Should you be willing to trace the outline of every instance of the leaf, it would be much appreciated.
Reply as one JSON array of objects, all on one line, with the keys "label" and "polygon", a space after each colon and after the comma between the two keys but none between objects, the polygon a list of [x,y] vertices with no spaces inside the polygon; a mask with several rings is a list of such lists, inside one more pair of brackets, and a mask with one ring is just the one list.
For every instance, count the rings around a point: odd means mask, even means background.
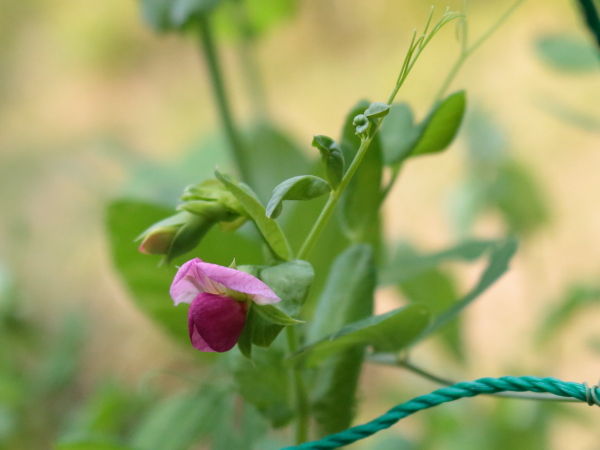
[{"label": "leaf", "polygon": [[[175,271],[173,267],[158,267],[156,258],[138,252],[134,240],[147,226],[169,214],[170,210],[159,206],[133,200],[122,199],[110,203],[106,212],[106,224],[111,253],[114,265],[139,309],[181,342],[187,345],[189,341],[187,330],[187,311],[185,307],[174,307],[168,293]],[[259,245],[238,233],[225,233],[215,228],[207,236],[196,250],[202,258],[215,264],[228,265],[235,256],[242,262],[253,263],[258,262],[261,253]]]},{"label": "leaf", "polygon": [[265,268],[255,267],[249,267],[239,268],[256,276],[269,285],[282,300],[278,305],[283,311],[274,312],[285,314],[285,318],[277,319],[268,316],[267,308],[263,309],[258,305],[251,305],[243,332],[238,343],[240,350],[246,357],[251,358],[252,351],[251,344],[263,347],[269,347],[285,326],[298,324],[300,322],[287,316],[297,316],[305,300],[314,277],[314,270],[308,262],[299,260],[292,261]]},{"label": "leaf", "polygon": [[309,200],[320,196],[332,190],[330,186],[324,179],[311,175],[302,175],[285,180],[274,188],[271,198],[268,203],[266,210],[267,217],[272,218],[277,217],[281,212],[283,200]]},{"label": "leaf", "polygon": [[562,33],[560,34],[550,34],[542,36],[536,39],[535,44],[536,54],[540,60],[553,69],[565,72],[578,73],[594,72],[600,70],[600,51],[585,39],[575,35]]},{"label": "leaf", "polygon": [[283,364],[283,351],[276,347],[272,347],[267,350],[258,348],[252,361],[232,355],[233,366],[232,371],[239,392],[246,401],[254,405],[262,415],[268,419],[276,428],[285,425],[293,417],[289,368]]},{"label": "leaf", "polygon": [[526,167],[514,161],[509,161],[500,167],[496,180],[490,187],[488,200],[492,206],[497,208],[503,216],[509,232],[523,234],[530,233],[537,230],[548,221],[549,215],[547,202],[537,182]]},{"label": "leaf", "polygon": [[455,260],[468,262],[473,261],[479,258],[489,250],[496,247],[500,241],[488,240],[469,240],[460,243],[453,247],[440,251],[428,254],[416,253],[406,244],[400,245],[391,261],[380,270],[378,277],[379,285],[383,286],[401,283],[409,280],[437,267],[446,262]]},{"label": "leaf", "polygon": [[389,113],[390,107],[387,103],[377,102],[372,102],[368,107],[363,114],[368,118],[372,120],[373,119],[385,117]]},{"label": "leaf", "polygon": [[[401,283],[397,286],[404,296],[413,303],[420,302],[427,306],[430,311],[434,315],[450,307],[458,296],[456,284],[453,278],[448,272],[438,268],[433,268],[422,272],[415,276]],[[465,356],[462,339],[460,323],[458,319],[449,323],[442,328],[439,336],[442,340],[442,344],[452,357],[459,362],[463,362]]]},{"label": "leaf", "polygon": [[380,131],[385,164],[392,165],[400,162],[408,157],[418,140],[421,134],[421,129],[414,121],[413,113],[410,107],[407,103],[400,103],[391,105],[389,114],[382,123]]},{"label": "leaf", "polygon": [[423,334],[422,338],[432,334],[455,318],[472,302],[484,292],[502,276],[509,269],[509,264],[517,249],[517,241],[513,238],[509,238],[496,244],[491,250],[488,264],[474,288],[461,299],[435,318],[431,324]]},{"label": "leaf", "polygon": [[536,334],[536,343],[540,345],[548,342],[553,335],[570,321],[576,313],[590,306],[600,304],[600,286],[596,285],[577,284],[569,287],[562,297],[551,309],[543,320]]},{"label": "leaf", "polygon": [[150,395],[143,395],[128,387],[111,381],[100,384],[85,400],[85,404],[76,410],[63,433],[60,442],[69,443],[92,438],[119,436],[125,432],[129,431],[130,426],[138,420],[139,416],[150,404],[149,400],[153,400]]},{"label": "leaf", "polygon": [[296,325],[304,322],[293,318],[273,305],[253,305],[253,308],[257,315],[258,315],[269,323],[276,325],[287,326]]},{"label": "leaf", "polygon": [[283,300],[278,306],[288,314],[294,316],[300,314],[301,308],[305,301],[314,278],[315,273],[311,264],[306,261],[298,260],[294,260],[265,268],[260,271],[259,278],[267,284]]},{"label": "leaf", "polygon": [[[381,185],[383,169],[382,153],[379,139],[377,134],[373,139],[369,148],[361,164],[348,185],[340,201],[340,215],[345,233],[355,242],[367,242],[372,244],[376,250],[379,246],[380,232],[379,208],[381,199]],[[360,138],[355,135],[355,128],[352,123],[354,117],[368,106],[368,102],[361,101],[349,112],[346,118],[340,142],[347,166],[351,164],[360,145]]]},{"label": "leaf", "polygon": [[[316,311],[308,332],[309,339],[316,340],[333,332],[349,323],[368,317],[372,314],[376,274],[374,265],[372,249],[366,244],[351,246],[337,257],[330,271],[325,288],[318,301]],[[344,429],[350,425],[354,416],[356,407],[356,393],[364,357],[364,348],[356,348],[343,351],[324,361],[320,366],[315,378],[312,396],[312,401],[315,418],[319,426],[319,432],[324,435]]]},{"label": "leaf", "polygon": [[342,179],[345,169],[345,164],[344,159],[340,145],[331,138],[324,135],[315,135],[312,142],[312,146],[318,149],[321,155],[321,159],[326,171],[327,177],[332,186],[336,189]]},{"label": "leaf", "polygon": [[248,215],[253,221],[263,237],[275,255],[284,260],[290,260],[292,251],[289,244],[280,226],[273,220],[266,216],[265,209],[256,195],[246,184],[236,182],[230,177],[222,174],[218,171],[214,171],[216,176],[237,199],[245,210]]},{"label": "leaf", "polygon": [[304,360],[308,366],[315,366],[325,358],[341,351],[359,346],[373,346],[376,352],[396,352],[410,344],[424,331],[428,324],[430,315],[426,307],[420,304],[412,304],[381,315],[373,316],[345,326],[341,329],[319,341],[302,348],[294,357],[295,361]]},{"label": "leaf", "polygon": [[336,258],[330,270],[325,287],[317,302],[317,306],[307,332],[307,339],[314,341],[319,340],[341,328],[348,323],[356,321],[371,315],[373,308],[373,299],[376,280],[376,272],[374,264],[373,251],[369,245],[363,244],[357,244],[348,248]]},{"label": "leaf", "polygon": [[463,118],[466,107],[466,98],[465,91],[459,91],[448,96],[437,105],[433,109],[425,120],[420,126],[422,129],[421,134],[415,146],[410,153],[411,157],[440,152],[444,150],[450,145],[457,134]]},{"label": "leaf", "polygon": [[148,410],[132,433],[131,444],[136,450],[187,450],[203,436],[211,432],[216,425],[217,418],[223,406],[224,394],[213,387],[205,384],[199,391],[185,392],[167,398]]}]

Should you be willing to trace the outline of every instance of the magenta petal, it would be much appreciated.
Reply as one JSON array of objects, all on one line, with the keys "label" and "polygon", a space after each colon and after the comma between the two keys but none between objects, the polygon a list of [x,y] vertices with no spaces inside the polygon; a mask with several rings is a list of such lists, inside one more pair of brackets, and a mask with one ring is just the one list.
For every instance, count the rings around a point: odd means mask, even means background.
[{"label": "magenta petal", "polygon": [[236,301],[228,297],[206,293],[200,293],[193,301],[188,312],[188,326],[190,339],[193,346],[200,351],[213,352],[224,352],[230,350],[237,342],[244,327],[246,316],[246,304]]}]

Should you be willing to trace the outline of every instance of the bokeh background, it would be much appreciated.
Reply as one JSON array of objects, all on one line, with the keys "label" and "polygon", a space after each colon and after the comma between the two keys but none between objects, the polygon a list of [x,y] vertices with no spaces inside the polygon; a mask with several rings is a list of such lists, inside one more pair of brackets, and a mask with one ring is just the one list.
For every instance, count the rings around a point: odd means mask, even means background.
[{"label": "bokeh background", "polygon": [[[195,362],[193,350],[170,339],[135,308],[112,266],[105,231],[105,207],[112,198],[127,196],[171,202],[195,170],[186,162],[221,133],[205,68],[194,36],[158,35],[144,24],[136,1],[64,2],[3,2],[0,21],[0,448],[52,448],[52,442],[86,427],[107,431],[135,424],[135,419],[193,382],[188,370]],[[415,358],[434,371],[451,378],[529,374],[556,376],[567,380],[595,382],[600,376],[599,294],[600,286],[600,176],[600,79],[590,38],[574,1],[527,1],[466,64],[451,87],[467,89],[469,114],[457,140],[444,155],[420,159],[405,170],[385,206],[385,231],[392,241],[407,241],[424,251],[440,249],[464,236],[467,223],[470,237],[494,238],[508,226],[521,236],[521,246],[509,273],[467,311],[463,324],[468,362],[461,366],[449,360],[435,344],[424,345]],[[261,33],[254,49],[268,115],[309,153],[312,134],[337,135],[346,111],[360,98],[385,99],[394,82],[412,29],[422,25],[431,2],[379,0],[301,0],[285,3],[285,14]],[[440,408],[403,422],[384,436],[355,448],[500,448],[597,449],[600,436],[597,409],[479,398]],[[453,27],[447,27],[427,50],[398,96],[423,116],[459,50]],[[396,368],[369,367],[362,379],[363,406],[358,420],[368,419],[413,394],[429,391],[434,385]],[[257,113],[240,67],[239,47],[225,24],[219,33],[219,45],[236,116],[244,124]],[[485,192],[486,178],[478,170],[487,163],[509,190],[482,213],[475,213],[468,193],[478,185]],[[470,33],[479,35],[511,4],[507,1],[471,1],[469,9]],[[473,265],[452,269],[459,286],[469,286],[482,267]],[[382,311],[397,303],[399,293],[386,288],[377,295]],[[547,317],[562,305],[562,319],[555,322]],[[517,206],[506,206],[507,199],[525,199]],[[459,3],[435,1],[439,9]]]}]

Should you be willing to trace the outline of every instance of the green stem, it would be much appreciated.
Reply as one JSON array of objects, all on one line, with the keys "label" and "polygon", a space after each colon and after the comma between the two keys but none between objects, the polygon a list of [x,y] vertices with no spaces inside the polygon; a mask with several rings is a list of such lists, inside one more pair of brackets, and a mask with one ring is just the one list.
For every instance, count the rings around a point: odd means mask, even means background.
[{"label": "green stem", "polygon": [[[292,381],[294,388],[294,394],[297,416],[296,420],[295,439],[296,443],[300,444],[308,440],[309,428],[309,409],[308,398],[302,375],[301,367],[295,366],[290,369]],[[286,327],[288,346],[290,354],[296,353],[298,347],[298,340],[295,327],[290,326]]]},{"label": "green stem", "polygon": [[482,44],[484,44],[524,1],[525,0],[516,0],[498,19],[494,24],[475,41],[472,45],[468,46],[466,42],[467,36],[467,26],[466,21],[463,25],[464,29],[461,44],[461,51],[447,75],[437,93],[435,97],[434,103],[440,100],[447,90],[468,57],[472,55]]},{"label": "green stem", "polygon": [[235,7],[233,16],[239,31],[239,42],[237,48],[238,57],[241,64],[244,79],[254,113],[259,118],[266,118],[268,115],[267,99],[263,81],[261,77],[256,55],[256,35],[249,19],[245,0],[234,0]]},{"label": "green stem", "polygon": [[222,71],[220,65],[211,25],[208,17],[202,16],[200,20],[200,38],[204,59],[207,65],[214,97],[226,137],[227,138],[232,157],[243,180],[248,181],[250,173],[246,157],[247,157],[241,136],[234,121],[224,84]]},{"label": "green stem", "polygon": [[373,130],[369,136],[362,140],[358,150],[350,166],[346,172],[337,188],[331,192],[329,197],[319,216],[313,226],[297,255],[298,259],[305,259],[312,249],[329,220],[343,192],[358,169],[371,143],[373,138],[377,131],[380,122],[376,122]]},{"label": "green stem", "polygon": [[[445,378],[432,373],[412,363],[405,359],[399,358],[395,355],[385,354],[380,355],[372,355],[369,359],[369,361],[377,364],[397,367],[405,369],[417,375],[434,383],[446,386],[456,385],[456,381]],[[498,397],[502,397],[525,400],[535,400],[569,402],[579,402],[579,400],[572,398],[566,398],[551,394],[537,393],[501,392],[497,393],[485,394]]]}]

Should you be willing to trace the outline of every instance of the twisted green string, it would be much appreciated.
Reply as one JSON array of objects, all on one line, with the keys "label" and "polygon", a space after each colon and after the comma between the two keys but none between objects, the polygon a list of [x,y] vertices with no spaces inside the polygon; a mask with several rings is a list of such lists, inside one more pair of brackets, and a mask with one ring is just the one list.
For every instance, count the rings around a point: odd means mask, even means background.
[{"label": "twisted green string", "polygon": [[552,378],[541,378],[528,376],[520,377],[513,377],[508,376],[499,378],[482,378],[474,381],[457,383],[451,386],[440,388],[428,394],[417,397],[405,403],[396,406],[381,416],[367,423],[349,428],[341,432],[330,435],[316,441],[308,442],[295,446],[286,447],[282,450],[299,449],[323,450],[337,448],[368,437],[391,426],[400,420],[421,410],[466,397],[471,397],[481,394],[491,394],[506,391],[548,393],[563,397],[570,397],[592,405],[600,406],[600,387],[596,386],[591,388],[584,384],[571,382],[566,382]]}]

